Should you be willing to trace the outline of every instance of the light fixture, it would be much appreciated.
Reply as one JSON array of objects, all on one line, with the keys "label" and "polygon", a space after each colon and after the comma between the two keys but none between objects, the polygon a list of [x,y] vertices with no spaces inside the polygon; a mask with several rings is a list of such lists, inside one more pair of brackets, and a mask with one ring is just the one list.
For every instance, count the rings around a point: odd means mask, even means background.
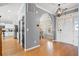
[{"label": "light fixture", "polygon": [[8,10],[8,12],[11,12],[11,10]]},{"label": "light fixture", "polygon": [[38,11],[36,11],[36,14],[38,14]]},{"label": "light fixture", "polygon": [[63,11],[63,10],[64,9],[60,8],[60,4],[58,4],[58,8],[56,12],[56,16],[59,17],[62,15]]}]

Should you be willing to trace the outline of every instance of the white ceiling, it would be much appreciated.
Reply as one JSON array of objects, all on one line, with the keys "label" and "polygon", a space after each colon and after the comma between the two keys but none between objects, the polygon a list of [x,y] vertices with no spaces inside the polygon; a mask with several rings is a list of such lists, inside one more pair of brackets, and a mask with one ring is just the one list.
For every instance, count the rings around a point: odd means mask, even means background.
[{"label": "white ceiling", "polygon": [[2,16],[0,19],[0,21],[4,22],[11,23],[15,24],[18,19],[18,13],[22,7],[23,5],[23,3],[0,3],[0,16]]},{"label": "white ceiling", "polygon": [[9,3],[0,3],[0,6],[4,6],[8,4]]},{"label": "white ceiling", "polygon": [[[58,7],[58,4],[56,3],[37,3],[36,5],[37,7],[46,11],[52,14],[56,14],[55,13]],[[62,9],[68,8],[69,9],[77,6],[78,5],[79,5],[78,3],[63,3],[60,5]]]},{"label": "white ceiling", "polygon": [[[3,21],[9,23],[11,23],[16,24],[16,23],[18,20],[18,14],[21,15],[19,13],[22,8],[24,4],[22,3],[0,3],[0,16],[3,16],[0,18],[0,22]],[[38,4],[34,4],[39,8],[42,9],[52,14],[54,14],[56,11],[58,7],[58,4],[56,3],[36,3]],[[76,6],[77,5],[79,4],[72,4],[74,3],[70,4],[64,4],[66,3],[62,4],[61,3],[61,7],[64,9],[65,8],[71,8]]]}]

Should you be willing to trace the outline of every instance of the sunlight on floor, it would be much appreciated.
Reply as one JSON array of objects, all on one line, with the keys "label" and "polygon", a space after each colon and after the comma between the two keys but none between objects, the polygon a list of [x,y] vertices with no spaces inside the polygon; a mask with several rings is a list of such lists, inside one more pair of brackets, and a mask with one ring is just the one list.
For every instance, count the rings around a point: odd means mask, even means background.
[{"label": "sunlight on floor", "polygon": [[49,41],[48,40],[47,45],[48,50],[52,50],[53,49],[53,45],[51,41]]}]

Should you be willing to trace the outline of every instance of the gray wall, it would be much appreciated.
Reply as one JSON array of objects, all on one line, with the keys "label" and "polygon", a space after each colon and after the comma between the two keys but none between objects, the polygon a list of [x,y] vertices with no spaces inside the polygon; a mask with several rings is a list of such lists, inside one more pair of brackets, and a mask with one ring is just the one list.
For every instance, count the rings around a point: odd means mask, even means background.
[{"label": "gray wall", "polygon": [[[79,19],[78,21],[78,57],[79,55]],[[79,4],[78,6],[78,13],[79,11]],[[79,12],[78,15],[79,17]]]},{"label": "gray wall", "polygon": [[[31,48],[35,46],[39,45],[39,32],[36,25],[39,24],[41,15],[45,13],[46,13],[46,12],[38,8],[33,4],[29,3],[28,5],[27,3],[26,11],[27,9],[26,18],[26,29],[28,29],[30,30],[26,32],[26,49]],[[37,15],[36,12],[36,11],[38,11]]]},{"label": "gray wall", "polygon": [[[31,48],[35,46],[39,45],[39,32],[36,25],[39,24],[40,20],[40,18],[43,14],[48,13],[49,15],[49,13],[44,11],[44,10],[41,9],[36,7],[35,4],[31,3],[27,3],[26,6],[26,12],[27,10],[26,15],[26,29],[29,29],[29,31],[26,31],[26,49]],[[53,22],[53,26],[54,24],[54,19],[55,19],[53,15],[50,14],[51,18]],[[35,12],[38,11],[38,13]]]}]

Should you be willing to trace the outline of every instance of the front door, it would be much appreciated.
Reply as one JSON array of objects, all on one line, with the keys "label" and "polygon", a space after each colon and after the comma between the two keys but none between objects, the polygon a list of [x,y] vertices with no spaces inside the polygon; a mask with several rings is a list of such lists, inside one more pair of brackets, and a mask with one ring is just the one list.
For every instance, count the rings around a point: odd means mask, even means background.
[{"label": "front door", "polygon": [[74,30],[73,21],[73,17],[67,17],[62,19],[64,19],[64,20],[62,32],[62,40],[67,43],[72,44],[74,44]]},{"label": "front door", "polygon": [[57,26],[56,24],[57,28],[56,26],[57,36],[57,40],[61,42],[72,44],[74,44],[74,28],[73,17],[69,15],[65,15],[67,16],[62,16],[58,18],[56,22],[57,22]]}]

